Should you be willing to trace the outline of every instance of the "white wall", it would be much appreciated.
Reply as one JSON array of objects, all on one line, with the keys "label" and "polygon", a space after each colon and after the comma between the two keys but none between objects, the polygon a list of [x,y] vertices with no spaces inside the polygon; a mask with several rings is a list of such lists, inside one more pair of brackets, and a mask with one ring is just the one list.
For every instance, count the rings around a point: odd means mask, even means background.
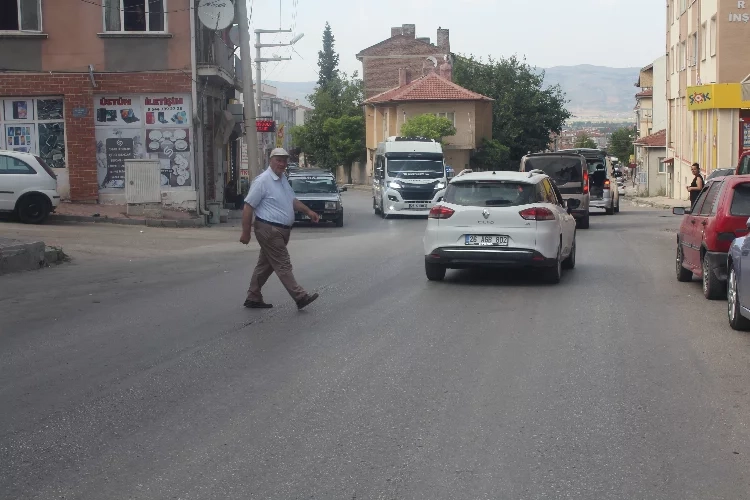
[{"label": "white wall", "polygon": [[653,85],[653,121],[652,130],[655,132],[666,129],[667,125],[667,119],[668,109],[666,95],[666,89],[667,67],[668,59],[666,55],[655,60],[653,64],[653,77],[654,81]]}]

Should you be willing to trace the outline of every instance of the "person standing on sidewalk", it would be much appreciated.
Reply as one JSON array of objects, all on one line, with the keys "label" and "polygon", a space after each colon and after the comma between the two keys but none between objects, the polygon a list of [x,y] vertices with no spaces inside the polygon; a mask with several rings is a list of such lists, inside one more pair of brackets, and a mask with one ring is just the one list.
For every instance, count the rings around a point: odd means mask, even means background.
[{"label": "person standing on sidewalk", "polygon": [[694,176],[692,183],[687,188],[689,193],[691,208],[695,203],[700,193],[704,186],[704,180],[702,176],[700,171],[700,167],[698,163],[694,163],[691,167],[691,171]]},{"label": "person standing on sidewalk", "polygon": [[251,227],[254,226],[256,237],[260,247],[260,252],[257,264],[253,273],[244,306],[250,308],[269,308],[273,305],[264,302],[261,289],[274,271],[297,305],[298,309],[302,309],[317,299],[319,294],[308,294],[297,282],[293,274],[291,260],[287,248],[296,211],[306,213],[315,224],[320,220],[318,215],[297,199],[284,173],[287,167],[289,154],[283,148],[276,148],[271,153],[269,167],[252,182],[245,203],[243,211],[241,243],[247,245],[251,238]]}]

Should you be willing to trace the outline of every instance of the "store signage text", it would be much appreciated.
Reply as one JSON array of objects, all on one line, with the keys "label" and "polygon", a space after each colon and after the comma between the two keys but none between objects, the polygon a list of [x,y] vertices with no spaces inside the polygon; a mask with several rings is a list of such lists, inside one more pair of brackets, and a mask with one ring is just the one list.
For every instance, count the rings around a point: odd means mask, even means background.
[{"label": "store signage text", "polygon": [[113,99],[101,98],[100,103],[101,106],[132,106],[132,99],[122,98]]},{"label": "store signage text", "polygon": [[[746,23],[750,22],[750,13],[728,13],[728,22],[742,22]],[[739,0],[741,1],[737,1],[737,9],[746,9],[748,2],[743,0]]]},{"label": "store signage text", "polygon": [[694,104],[701,104],[707,102],[711,100],[710,93],[708,92],[694,92],[688,96],[691,105]]},{"label": "store signage text", "polygon": [[160,98],[154,99],[146,97],[145,100],[145,106],[165,106],[169,107],[184,104],[184,99],[179,97],[170,97]]}]

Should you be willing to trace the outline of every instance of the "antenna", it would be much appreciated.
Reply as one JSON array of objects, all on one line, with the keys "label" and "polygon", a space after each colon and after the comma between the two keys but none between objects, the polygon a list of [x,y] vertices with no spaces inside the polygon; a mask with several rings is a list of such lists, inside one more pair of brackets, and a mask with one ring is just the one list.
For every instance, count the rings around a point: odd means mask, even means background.
[{"label": "antenna", "polygon": [[198,17],[202,24],[211,30],[219,31],[225,29],[231,25],[234,19],[234,5],[231,0],[200,0],[198,7]]}]

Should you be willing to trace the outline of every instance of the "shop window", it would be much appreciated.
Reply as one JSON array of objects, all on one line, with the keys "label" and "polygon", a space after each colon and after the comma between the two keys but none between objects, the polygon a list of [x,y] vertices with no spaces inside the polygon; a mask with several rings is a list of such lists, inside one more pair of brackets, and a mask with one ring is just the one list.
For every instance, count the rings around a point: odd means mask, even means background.
[{"label": "shop window", "polygon": [[41,19],[40,0],[0,0],[0,31],[41,31]]},{"label": "shop window", "polygon": [[54,168],[65,168],[66,164],[65,153],[65,126],[63,110],[63,100],[59,98],[25,98],[21,97],[0,100],[0,129],[2,133],[0,140],[0,149],[5,149],[36,154],[42,158],[50,166]]},{"label": "shop window", "polygon": [[105,30],[117,32],[165,32],[165,14],[166,0],[106,0],[103,2]]}]

